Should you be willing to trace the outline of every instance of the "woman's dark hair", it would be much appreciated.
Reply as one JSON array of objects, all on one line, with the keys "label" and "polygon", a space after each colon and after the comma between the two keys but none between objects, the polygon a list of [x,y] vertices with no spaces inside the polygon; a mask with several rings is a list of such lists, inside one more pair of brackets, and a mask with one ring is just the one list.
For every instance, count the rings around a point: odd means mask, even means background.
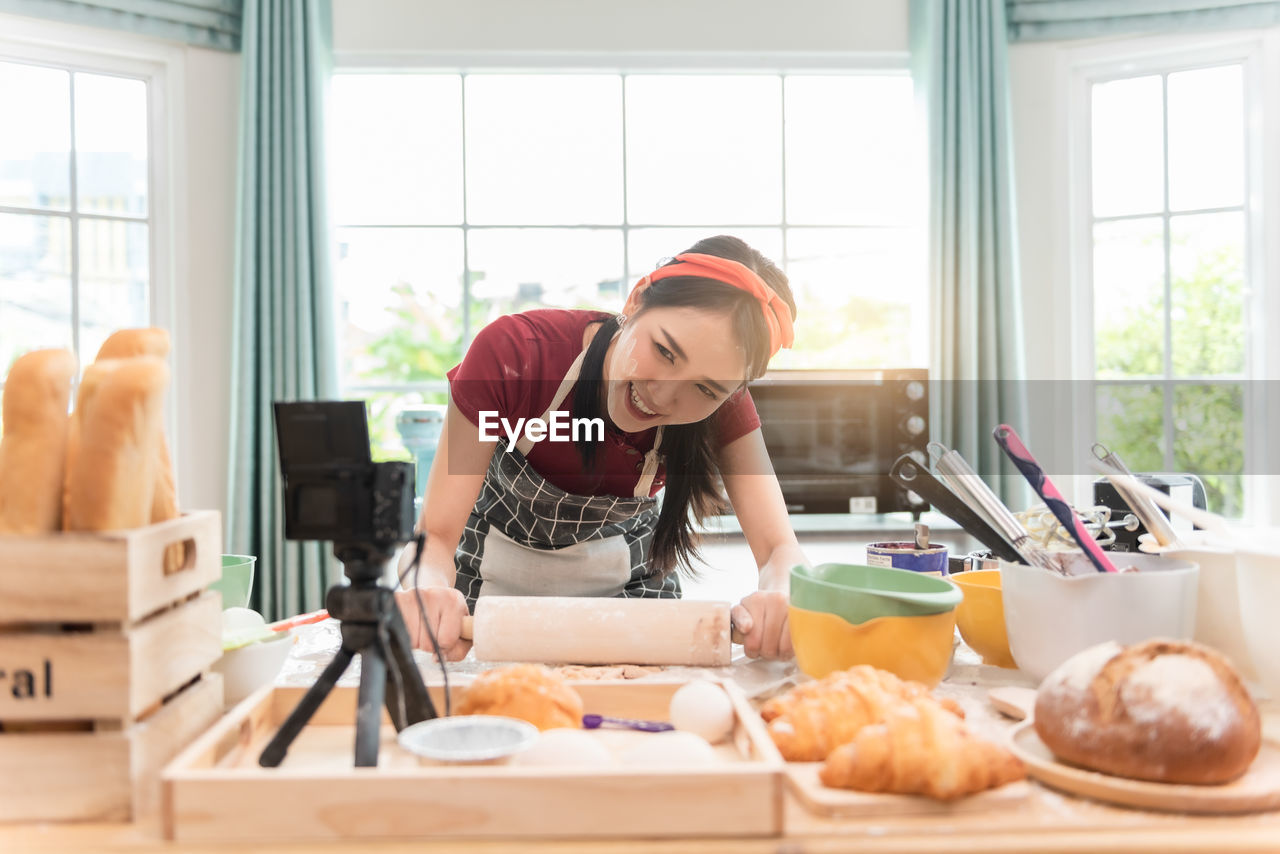
[{"label": "woman's dark hair", "polygon": [[[659,452],[665,457],[666,477],[665,492],[650,555],[650,564],[662,577],[678,569],[695,576],[694,561],[699,555],[694,527],[708,516],[727,509],[719,482],[719,470],[714,435],[717,412],[700,422],[665,427]],[[736,340],[745,348],[747,381],[764,374],[770,357],[770,337],[760,302],[750,294],[725,282],[696,276],[673,276],[655,281],[641,293],[638,314],[656,307],[695,308],[724,315],[730,320]],[[624,320],[620,315],[602,324],[586,350],[573,405],[573,417],[603,417],[603,367],[609,345]],[[699,241],[686,251],[734,260],[756,272],[787,304],[794,320],[796,307],[787,276],[766,257],[736,237],[721,235]],[[588,471],[594,467],[596,444],[581,440],[577,446]]]}]

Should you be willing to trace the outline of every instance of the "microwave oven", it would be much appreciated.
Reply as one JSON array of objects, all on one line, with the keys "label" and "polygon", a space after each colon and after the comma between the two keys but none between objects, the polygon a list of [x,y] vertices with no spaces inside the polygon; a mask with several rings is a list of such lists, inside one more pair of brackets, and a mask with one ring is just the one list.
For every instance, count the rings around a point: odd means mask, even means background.
[{"label": "microwave oven", "polygon": [[770,371],[749,386],[761,420],[763,437],[790,513],[882,513],[908,511],[917,517],[929,507],[919,496],[893,483],[887,475],[897,457],[909,452],[925,463],[929,438],[928,370],[921,369],[820,371],[796,370]]}]

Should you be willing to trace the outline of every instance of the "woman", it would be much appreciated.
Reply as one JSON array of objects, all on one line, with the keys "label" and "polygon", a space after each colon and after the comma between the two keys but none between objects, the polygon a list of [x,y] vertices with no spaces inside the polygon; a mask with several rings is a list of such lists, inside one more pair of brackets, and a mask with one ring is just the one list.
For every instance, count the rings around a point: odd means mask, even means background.
[{"label": "woman", "polygon": [[[696,553],[695,524],[721,507],[717,480],[721,480],[759,567],[759,589],[734,606],[730,614],[750,657],[783,658],[792,655],[787,620],[789,569],[804,560],[761,438],[759,418],[744,385],[762,374],[778,348],[792,344],[795,308],[786,274],[738,238],[720,236],[704,240],[638,282],[619,315],[591,311],[537,310],[500,318],[478,333],[461,364],[449,372],[450,403],[417,528],[428,535],[414,590],[400,591],[397,598],[416,646],[430,648],[420,615],[424,613],[447,659],[460,660],[471,646],[459,638],[460,626],[480,594],[679,597],[679,568],[691,570]],[[595,424],[604,430],[579,430],[575,442],[553,441],[556,432],[520,429],[532,419],[561,421],[570,409],[575,424]],[[661,507],[654,495],[665,486]]]}]

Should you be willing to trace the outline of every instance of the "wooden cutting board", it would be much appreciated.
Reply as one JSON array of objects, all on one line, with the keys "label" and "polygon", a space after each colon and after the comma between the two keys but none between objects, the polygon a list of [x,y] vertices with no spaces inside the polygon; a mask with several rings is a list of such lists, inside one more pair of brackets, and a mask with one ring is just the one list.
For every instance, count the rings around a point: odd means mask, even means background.
[{"label": "wooden cutting board", "polygon": [[1010,737],[1011,750],[1026,764],[1029,774],[1040,782],[1066,792],[1118,805],[1172,812],[1207,814],[1233,814],[1280,809],[1280,747],[1266,740],[1246,775],[1232,782],[1219,785],[1202,785],[1170,784],[1128,779],[1072,766],[1057,760],[1036,734],[1033,723],[1027,722],[1015,727]]},{"label": "wooden cutting board", "polygon": [[938,801],[924,796],[865,792],[824,786],[818,776],[823,762],[788,762],[785,773],[794,795],[811,812],[824,816],[846,818],[909,815],[943,815],[984,811],[1016,809],[1031,796],[1031,785],[1024,780],[949,802]]}]

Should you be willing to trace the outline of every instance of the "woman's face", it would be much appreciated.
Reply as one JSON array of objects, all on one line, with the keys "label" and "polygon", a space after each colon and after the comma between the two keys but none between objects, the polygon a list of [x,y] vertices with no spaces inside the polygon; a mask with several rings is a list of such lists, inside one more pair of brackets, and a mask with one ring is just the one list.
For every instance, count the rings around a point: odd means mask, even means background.
[{"label": "woman's face", "polygon": [[607,414],[614,425],[624,432],[640,432],[659,425],[693,423],[709,416],[746,380],[746,355],[734,336],[728,316],[693,308],[660,307],[646,310],[630,318],[609,346],[604,366]]}]

